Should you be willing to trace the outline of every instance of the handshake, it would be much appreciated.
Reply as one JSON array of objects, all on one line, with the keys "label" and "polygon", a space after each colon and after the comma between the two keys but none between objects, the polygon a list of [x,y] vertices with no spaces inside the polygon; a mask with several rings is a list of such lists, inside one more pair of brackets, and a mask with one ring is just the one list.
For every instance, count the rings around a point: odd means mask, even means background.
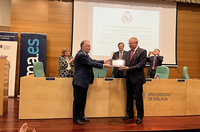
[{"label": "handshake", "polygon": [[104,60],[104,67],[108,68],[112,68],[111,61],[111,59],[107,59],[109,60]]}]

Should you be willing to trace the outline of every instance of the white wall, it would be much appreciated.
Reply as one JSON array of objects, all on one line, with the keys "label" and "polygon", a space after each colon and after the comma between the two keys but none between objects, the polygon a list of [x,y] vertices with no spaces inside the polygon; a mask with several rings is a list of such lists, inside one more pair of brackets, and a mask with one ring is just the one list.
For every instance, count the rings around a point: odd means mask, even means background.
[{"label": "white wall", "polygon": [[11,0],[0,0],[0,26],[10,27],[10,23],[11,13]]}]

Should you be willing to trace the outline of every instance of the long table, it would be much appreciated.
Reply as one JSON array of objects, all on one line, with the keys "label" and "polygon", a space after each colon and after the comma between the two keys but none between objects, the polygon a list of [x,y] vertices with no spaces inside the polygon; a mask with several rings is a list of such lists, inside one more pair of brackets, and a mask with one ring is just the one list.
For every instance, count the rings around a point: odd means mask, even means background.
[{"label": "long table", "polygon": [[[22,77],[20,84],[20,94],[19,115],[19,119],[33,119],[56,118],[72,118],[73,94],[72,78],[55,78],[55,80],[46,80],[46,78]],[[144,84],[144,90],[143,94],[144,104],[144,116],[175,116],[196,115],[200,115],[200,105],[198,105],[198,101],[200,98],[200,92],[199,88],[200,84],[200,80],[187,80],[180,82],[176,79],[152,79]],[[85,112],[86,117],[121,117],[126,115],[126,80],[124,79],[115,78],[113,79],[95,78],[93,84],[89,86],[86,105]],[[133,109],[136,111],[135,104]]]}]

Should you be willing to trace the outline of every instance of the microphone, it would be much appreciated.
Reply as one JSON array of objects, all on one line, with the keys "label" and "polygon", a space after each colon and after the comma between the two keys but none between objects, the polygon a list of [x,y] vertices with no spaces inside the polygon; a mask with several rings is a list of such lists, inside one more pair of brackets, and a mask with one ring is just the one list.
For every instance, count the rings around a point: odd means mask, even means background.
[{"label": "microphone", "polygon": [[177,68],[175,68],[176,72],[177,70],[180,75],[181,75],[181,76],[183,80],[183,75],[179,72]]},{"label": "microphone", "polygon": [[49,76],[50,71],[51,73],[51,69],[48,73],[48,78]]}]

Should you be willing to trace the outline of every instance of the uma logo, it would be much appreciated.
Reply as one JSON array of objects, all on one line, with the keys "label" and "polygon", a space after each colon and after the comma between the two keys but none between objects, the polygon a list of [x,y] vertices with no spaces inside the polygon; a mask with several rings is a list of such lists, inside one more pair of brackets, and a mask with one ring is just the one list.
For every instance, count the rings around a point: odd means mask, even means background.
[{"label": "uma logo", "polygon": [[123,15],[122,16],[122,20],[125,24],[129,24],[132,20],[132,16],[129,11],[125,11]]},{"label": "uma logo", "polygon": [[0,48],[4,50],[10,50],[11,48],[11,46],[7,45],[0,45]]}]

